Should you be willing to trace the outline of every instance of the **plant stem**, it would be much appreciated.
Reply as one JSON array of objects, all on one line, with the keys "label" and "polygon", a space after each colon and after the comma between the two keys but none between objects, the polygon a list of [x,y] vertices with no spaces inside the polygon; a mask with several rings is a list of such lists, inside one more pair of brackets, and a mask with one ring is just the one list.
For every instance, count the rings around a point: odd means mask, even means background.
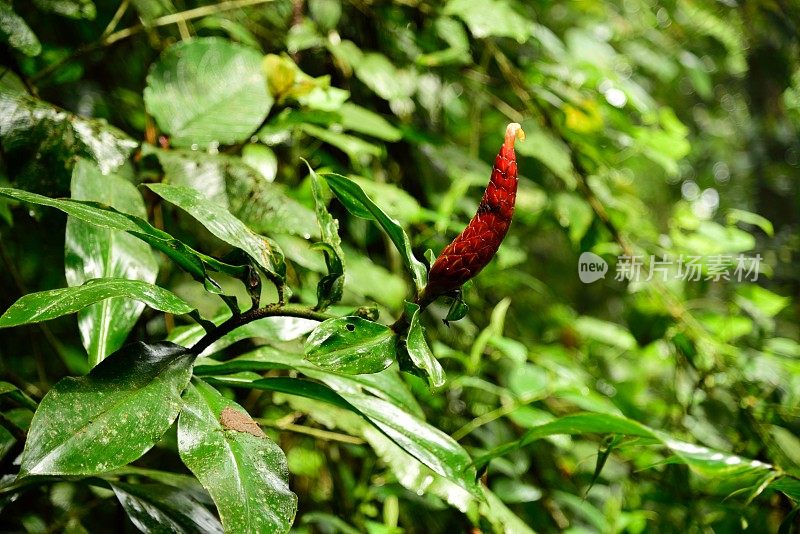
[{"label": "plant stem", "polygon": [[356,445],[361,445],[365,443],[364,440],[358,437],[345,434],[292,423],[287,423],[265,419],[257,418],[256,421],[262,425],[306,435],[327,441],[334,441]]},{"label": "plant stem", "polygon": [[263,318],[281,316],[302,318],[321,322],[334,317],[331,315],[315,311],[309,308],[292,305],[283,305],[277,303],[255,309],[251,309],[238,315],[234,315],[201,338],[190,350],[194,355],[199,355],[217,340],[234,330],[249,323]]}]

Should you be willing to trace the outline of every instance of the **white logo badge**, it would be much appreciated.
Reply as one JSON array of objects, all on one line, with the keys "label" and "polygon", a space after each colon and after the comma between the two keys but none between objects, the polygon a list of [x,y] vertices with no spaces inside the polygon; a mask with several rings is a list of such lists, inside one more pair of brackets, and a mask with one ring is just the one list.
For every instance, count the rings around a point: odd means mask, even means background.
[{"label": "white logo badge", "polygon": [[578,269],[578,273],[580,281],[587,284],[594,282],[604,277],[608,270],[608,264],[603,258],[591,252],[584,252],[579,256]]}]

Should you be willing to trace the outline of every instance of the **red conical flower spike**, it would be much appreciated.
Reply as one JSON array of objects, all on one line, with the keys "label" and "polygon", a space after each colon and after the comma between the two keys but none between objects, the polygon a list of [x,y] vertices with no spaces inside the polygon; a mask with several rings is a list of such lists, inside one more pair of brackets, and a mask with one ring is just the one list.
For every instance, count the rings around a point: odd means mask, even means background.
[{"label": "red conical flower spike", "polygon": [[514,211],[517,188],[517,167],[514,146],[516,139],[524,140],[525,135],[519,123],[512,123],[507,126],[504,142],[496,158],[489,183],[475,215],[467,226],[441,253],[431,268],[423,300],[430,302],[438,296],[458,288],[481,271],[495,255],[509,228]]}]

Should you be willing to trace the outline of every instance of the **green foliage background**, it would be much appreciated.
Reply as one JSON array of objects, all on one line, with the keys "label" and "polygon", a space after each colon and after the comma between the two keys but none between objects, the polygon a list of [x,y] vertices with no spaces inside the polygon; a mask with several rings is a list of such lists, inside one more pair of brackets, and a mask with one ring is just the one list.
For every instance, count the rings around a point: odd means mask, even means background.
[{"label": "green foliage background", "polygon": [[[83,310],[45,323],[1,330],[0,522],[5,532],[106,532],[128,515],[123,530],[201,532],[224,528],[234,532],[287,530],[291,521],[296,532],[736,532],[791,531],[800,503],[800,270],[800,57],[800,10],[794,2],[626,1],[416,0],[234,0],[216,3],[187,0],[0,0],[0,186],[103,204],[148,221],[149,246],[133,236],[125,216],[98,226],[15,193],[0,198],[0,309],[7,310],[25,294],[80,285],[93,278],[128,278],[135,282],[95,281],[113,300],[72,301],[73,290],[33,297],[4,314],[0,326],[15,326]],[[130,466],[91,470],[65,454],[48,472],[46,439],[27,445],[22,464],[55,476],[17,478],[19,456],[34,414],[69,435],[73,416],[48,393],[62,377],[83,375],[127,342],[168,340],[190,347],[203,333],[185,314],[212,320],[227,310],[219,293],[247,308],[251,299],[241,279],[245,263],[287,286],[288,310],[304,310],[324,301],[331,317],[360,314],[369,332],[326,348],[301,318],[264,319],[223,337],[197,360],[191,385],[187,356],[151,345],[157,365],[141,373],[141,405],[156,412],[131,426],[154,436],[148,446],[86,452],[86,457]],[[495,260],[464,291],[468,317],[443,325],[449,302],[439,301],[417,318],[426,330],[408,349],[419,376],[397,370],[391,332],[369,320],[390,326],[403,312],[425,270],[407,250],[400,227],[372,224],[363,204],[339,199],[347,176],[405,230],[417,259],[428,248],[438,253],[472,217],[508,122],[521,122],[528,138],[517,146],[520,179],[515,220]],[[676,262],[666,279],[617,280],[615,268],[621,256],[705,257],[699,281],[676,281]],[[105,379],[135,387],[119,366],[103,375],[62,381],[54,392],[106,402]],[[761,258],[759,280],[714,280],[712,256]],[[246,408],[271,440],[220,426],[219,412]],[[590,250],[611,265],[605,278],[588,285],[578,280],[578,256]],[[434,426],[452,438],[426,450],[417,439]],[[246,459],[258,457],[237,489],[222,485]],[[175,377],[156,404],[144,399],[163,376]],[[101,436],[126,416],[124,409],[110,422],[87,427]],[[279,293],[267,282],[261,303],[277,301]],[[346,348],[379,347],[356,359]]]}]

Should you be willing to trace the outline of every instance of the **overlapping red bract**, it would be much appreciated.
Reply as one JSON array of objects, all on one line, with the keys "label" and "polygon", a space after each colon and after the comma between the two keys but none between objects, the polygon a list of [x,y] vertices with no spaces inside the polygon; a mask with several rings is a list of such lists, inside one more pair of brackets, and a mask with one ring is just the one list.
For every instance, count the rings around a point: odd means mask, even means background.
[{"label": "overlapping red bract", "polygon": [[426,294],[428,298],[443,294],[458,288],[481,271],[493,258],[508,231],[514,211],[517,188],[517,166],[514,145],[516,138],[525,139],[519,123],[511,123],[507,128],[505,140],[496,157],[489,183],[476,213],[465,229],[445,248],[431,267]]}]

